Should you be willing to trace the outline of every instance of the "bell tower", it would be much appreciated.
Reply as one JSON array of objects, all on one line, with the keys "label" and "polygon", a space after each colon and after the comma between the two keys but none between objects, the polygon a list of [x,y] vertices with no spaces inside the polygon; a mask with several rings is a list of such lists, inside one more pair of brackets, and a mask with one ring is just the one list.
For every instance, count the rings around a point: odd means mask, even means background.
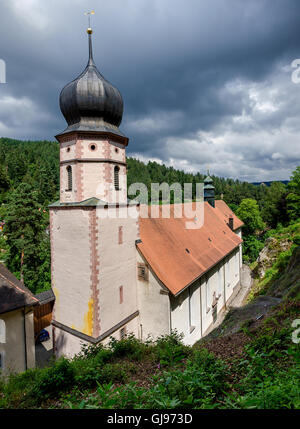
[{"label": "bell tower", "polygon": [[119,129],[123,113],[123,101],[119,90],[106,80],[101,74],[94,63],[92,45],[92,28],[87,29],[88,36],[89,56],[87,66],[79,76],[63,88],[60,95],[60,107],[68,125],[66,129],[55,137],[60,142],[60,200],[50,205],[50,223],[52,288],[56,297],[52,322],[55,354],[72,356],[80,351],[82,344],[94,344],[108,341],[111,335],[118,338],[126,332],[138,333],[136,286],[136,262],[135,241],[138,237],[138,208],[129,207],[127,199],[126,150],[128,139]]},{"label": "bell tower", "polygon": [[128,138],[124,136],[118,128],[122,120],[123,108],[123,101],[120,92],[101,75],[94,62],[92,48],[92,31],[89,27],[88,31],[89,57],[85,70],[75,79],[63,88],[60,95],[60,108],[68,124],[67,128],[55,137],[60,143],[60,201],[64,203],[73,202],[79,202],[95,196],[110,203],[117,202],[125,203],[127,199],[126,160],[125,149],[128,144]]}]

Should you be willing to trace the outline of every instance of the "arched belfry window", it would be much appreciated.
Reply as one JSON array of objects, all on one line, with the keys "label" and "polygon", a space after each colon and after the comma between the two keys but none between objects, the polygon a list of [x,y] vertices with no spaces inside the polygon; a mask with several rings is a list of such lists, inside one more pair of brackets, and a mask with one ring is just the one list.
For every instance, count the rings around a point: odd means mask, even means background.
[{"label": "arched belfry window", "polygon": [[65,190],[70,191],[72,190],[72,168],[71,166],[67,166],[67,189]]},{"label": "arched belfry window", "polygon": [[120,189],[119,184],[119,174],[120,168],[117,166],[115,166],[114,169],[114,182],[115,190],[119,190]]}]

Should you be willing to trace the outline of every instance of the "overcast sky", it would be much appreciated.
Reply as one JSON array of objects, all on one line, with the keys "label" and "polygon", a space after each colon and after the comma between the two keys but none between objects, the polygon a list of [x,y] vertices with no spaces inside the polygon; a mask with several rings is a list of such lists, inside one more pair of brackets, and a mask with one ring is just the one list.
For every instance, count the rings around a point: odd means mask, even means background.
[{"label": "overcast sky", "polygon": [[300,85],[292,82],[292,61],[300,57],[300,0],[33,0],[0,0],[0,58],[7,62],[6,84],[0,84],[0,136],[24,139],[49,139],[65,129],[66,125],[59,108],[59,93],[64,85],[79,75],[86,65],[88,53],[86,29],[87,21],[84,11],[94,9],[96,14],[92,17],[94,58],[100,72],[121,91],[124,101],[124,114],[120,129],[130,138],[127,154],[145,161],[151,159],[188,171],[205,173],[208,165],[212,174],[249,181],[276,180],[288,179],[300,161]]}]

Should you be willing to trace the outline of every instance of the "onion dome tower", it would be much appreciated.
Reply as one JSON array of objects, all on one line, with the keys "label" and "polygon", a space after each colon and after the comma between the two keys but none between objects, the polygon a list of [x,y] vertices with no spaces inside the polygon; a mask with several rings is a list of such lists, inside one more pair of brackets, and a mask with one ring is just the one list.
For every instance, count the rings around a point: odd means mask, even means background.
[{"label": "onion dome tower", "polygon": [[89,57],[87,65],[83,72],[75,79],[64,87],[60,94],[60,109],[68,124],[68,128],[61,134],[65,134],[71,131],[82,131],[111,132],[121,136],[123,135],[118,128],[122,120],[123,110],[123,101],[119,90],[106,80],[98,70],[94,62],[92,48],[92,28],[87,29],[88,36],[89,50]]},{"label": "onion dome tower", "polygon": [[60,94],[60,109],[68,125],[66,129],[55,137],[60,143],[60,203],[67,203],[81,202],[91,198],[95,198],[108,203],[127,202],[127,191],[126,158],[125,149],[128,144],[128,139],[119,129],[123,113],[123,101],[119,90],[104,78],[95,65],[92,48],[92,28],[87,28],[89,55],[87,65],[81,74],[63,88]]},{"label": "onion dome tower", "polygon": [[56,136],[60,146],[60,199],[49,206],[50,218],[51,262],[51,284],[56,298],[52,318],[54,353],[57,357],[64,355],[71,357],[81,352],[82,343],[89,345],[108,342],[110,335],[118,339],[125,335],[127,329],[137,335],[139,331],[136,266],[137,268],[136,242],[139,238],[138,208],[127,199],[126,149],[129,140],[119,129],[123,112],[123,102],[120,92],[101,75],[94,63],[92,49],[92,29],[88,28],[89,59],[86,68],[78,77],[63,88],[60,95],[60,107],[68,125],[65,131]]},{"label": "onion dome tower", "polygon": [[208,174],[206,178],[204,180],[204,201],[206,201],[213,207],[215,207],[215,189],[213,185],[213,181],[211,177],[209,175],[209,171],[206,173]]}]

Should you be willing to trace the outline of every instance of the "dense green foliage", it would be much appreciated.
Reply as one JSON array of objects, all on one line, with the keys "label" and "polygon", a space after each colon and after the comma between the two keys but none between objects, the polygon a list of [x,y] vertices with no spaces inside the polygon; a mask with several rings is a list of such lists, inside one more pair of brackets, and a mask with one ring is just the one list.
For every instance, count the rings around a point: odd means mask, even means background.
[{"label": "dense green foliage", "polygon": [[38,201],[37,191],[33,191],[29,184],[25,183],[21,183],[9,196],[6,208],[6,213],[5,224],[3,232],[7,238],[6,243],[8,250],[5,256],[7,266],[13,272],[19,273],[21,279],[34,293],[49,288],[51,283],[50,274],[50,259],[49,238],[46,233],[46,227],[48,223],[48,214],[43,212]]},{"label": "dense green foliage", "polygon": [[193,347],[184,346],[181,342],[180,336],[174,333],[170,336],[162,337],[155,342],[150,341],[143,343],[132,336],[120,341],[112,340],[108,346],[97,345],[84,348],[81,353],[72,359],[60,358],[49,367],[42,369],[29,370],[19,375],[12,375],[0,385],[0,408],[19,408],[36,407],[59,408],[166,408],[174,409],[193,408],[300,408],[299,389],[299,347],[291,341],[292,328],[291,323],[299,311],[299,304],[292,300],[287,300],[280,304],[266,320],[254,329],[247,329],[247,339],[242,355],[223,359],[217,358],[200,343]]},{"label": "dense green foliage", "polygon": [[[276,258],[266,271],[264,276],[261,279],[257,273],[257,262],[252,266],[255,282],[254,286],[251,291],[249,298],[252,299],[259,295],[284,296],[300,299],[300,218],[284,228],[280,223],[276,229],[268,231],[265,236],[267,238],[272,237],[271,250],[277,254]],[[282,251],[282,244],[287,248]]]},{"label": "dense green foliage", "polygon": [[[38,202],[44,207],[59,198],[59,146],[57,142],[43,141],[23,141],[6,138],[0,138],[0,201],[5,201],[6,192],[14,189],[22,182],[30,184],[33,190],[38,190]],[[144,163],[134,158],[127,158],[127,170],[128,186],[137,182],[146,184],[150,191],[150,184],[165,182],[169,184],[178,183],[182,185],[185,183],[191,183],[195,184],[203,181],[207,174],[192,174],[153,162]],[[238,180],[228,179],[212,176],[215,188],[216,198],[223,198],[227,203],[237,207],[244,198],[252,198],[258,201],[260,208],[263,207],[265,194],[268,188],[261,186],[256,186],[246,182],[242,182]],[[193,197],[195,197],[195,185],[194,189]]]},{"label": "dense green foliage", "polygon": [[[59,146],[57,142],[43,141],[22,141],[5,138],[0,138],[0,221],[5,221],[4,235],[0,233],[0,246],[2,254],[2,259],[18,278],[23,277],[27,286],[34,292],[45,290],[50,286],[50,255],[49,236],[44,233],[46,229],[48,220],[48,204],[59,199]],[[237,180],[221,178],[212,175],[217,199],[222,198],[245,222],[243,235],[244,239],[244,256],[246,261],[252,261],[256,259],[264,243],[263,229],[276,228],[279,221],[284,225],[299,215],[300,183],[300,166],[294,172],[288,187],[282,183],[272,183],[270,187],[264,186],[258,186]],[[183,187],[183,183],[193,183],[193,198],[195,198],[196,184],[203,181],[206,175],[188,173],[153,162],[146,164],[134,158],[127,158],[128,177],[128,187],[133,183],[143,183],[147,186],[149,202],[151,198],[151,183],[179,183]],[[19,217],[24,213],[27,220],[25,229],[24,217],[22,223]],[[246,214],[249,208],[250,214]],[[41,209],[38,214],[37,209]]]},{"label": "dense green foliage", "polygon": [[294,220],[295,219],[300,218],[300,167],[299,165],[295,171],[294,171],[290,181],[288,185],[289,192],[287,196],[287,211],[289,215],[290,219]]}]

